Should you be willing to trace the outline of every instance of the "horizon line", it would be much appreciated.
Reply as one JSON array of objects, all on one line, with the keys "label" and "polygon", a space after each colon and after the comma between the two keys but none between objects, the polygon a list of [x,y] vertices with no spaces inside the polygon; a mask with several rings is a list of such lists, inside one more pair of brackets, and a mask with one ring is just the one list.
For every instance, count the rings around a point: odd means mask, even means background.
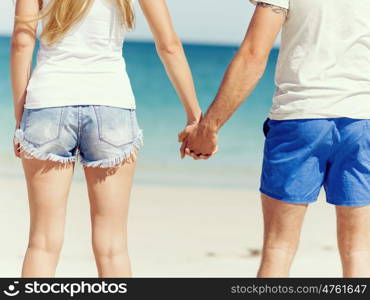
[{"label": "horizon line", "polygon": [[[227,47],[238,48],[240,47],[240,43],[220,42],[215,41],[215,42],[206,41],[192,40],[182,40],[182,44],[184,45],[193,46],[200,46],[221,47]],[[130,42],[135,43],[144,43],[153,44],[155,43],[152,39],[148,39],[142,38],[144,39],[136,38],[128,38],[124,41],[130,43]],[[11,38],[11,35],[7,34],[0,33],[0,38]],[[274,45],[272,49],[279,49],[279,45]]]}]

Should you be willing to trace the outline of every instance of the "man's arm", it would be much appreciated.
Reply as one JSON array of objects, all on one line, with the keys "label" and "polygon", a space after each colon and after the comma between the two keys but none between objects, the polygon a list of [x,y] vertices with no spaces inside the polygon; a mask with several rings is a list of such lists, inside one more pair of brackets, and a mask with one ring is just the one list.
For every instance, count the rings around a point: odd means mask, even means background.
[{"label": "man's arm", "polygon": [[265,70],[269,55],[277,36],[286,18],[286,9],[281,8],[273,5],[259,2],[257,6],[255,13],[252,19],[245,38],[239,50],[227,70],[220,88],[214,101],[208,110],[202,122],[204,126],[208,127],[217,132],[250,94],[254,89],[262,76]]},{"label": "man's arm", "polygon": [[216,134],[225,123],[250,94],[253,91],[264,72],[269,55],[277,36],[280,31],[282,26],[286,19],[287,10],[270,4],[262,3],[258,3],[244,40],[239,50],[229,66],[224,77],[223,81],[214,101],[211,105],[195,131],[191,133],[186,137],[180,134],[180,140],[186,140],[186,145],[183,145],[182,151],[187,147],[189,152],[194,153],[199,156],[208,157],[214,153],[216,147],[212,142]]}]

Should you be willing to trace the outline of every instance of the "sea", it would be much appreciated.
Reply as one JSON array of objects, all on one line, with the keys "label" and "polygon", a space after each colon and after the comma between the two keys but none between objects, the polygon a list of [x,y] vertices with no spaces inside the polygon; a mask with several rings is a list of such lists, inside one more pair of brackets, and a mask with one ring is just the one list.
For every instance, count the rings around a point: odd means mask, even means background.
[{"label": "sea", "polygon": [[[124,46],[123,51],[128,72],[136,99],[139,125],[144,130],[144,146],[140,152],[136,176],[136,183],[151,185],[168,185],[228,188],[244,188],[253,189],[258,188],[264,141],[262,126],[270,108],[274,89],[274,74],[279,49],[273,49],[270,55],[266,70],[256,89],[221,130],[219,134],[219,152],[208,161],[194,161],[190,158],[180,160],[177,135],[185,126],[186,120],[182,105],[174,90],[156,53],[154,44],[149,42],[139,42],[127,41]],[[205,111],[214,99],[227,67],[237,50],[237,46],[185,44],[184,48],[192,71],[201,107]],[[16,163],[12,150],[12,139],[15,125],[12,102],[9,66],[10,56],[10,37],[2,36],[0,42],[0,176],[21,176],[20,164]],[[81,171],[76,180],[83,180]]]}]

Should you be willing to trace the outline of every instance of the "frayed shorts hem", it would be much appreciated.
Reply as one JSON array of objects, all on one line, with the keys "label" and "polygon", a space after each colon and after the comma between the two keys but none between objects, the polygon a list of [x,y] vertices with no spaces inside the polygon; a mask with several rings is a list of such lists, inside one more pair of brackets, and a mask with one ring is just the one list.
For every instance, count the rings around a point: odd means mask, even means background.
[{"label": "frayed shorts hem", "polygon": [[39,150],[31,143],[25,140],[24,137],[23,131],[21,129],[17,129],[15,133],[14,139],[14,143],[19,145],[20,151],[23,155],[22,154],[22,158],[29,159],[34,159],[46,161],[51,161],[60,163],[65,164],[71,163],[76,161],[76,156],[65,157],[61,156],[51,153],[45,153]]},{"label": "frayed shorts hem", "polygon": [[[45,161],[51,161],[63,164],[67,164],[72,163],[77,161],[77,156],[65,157],[51,153],[46,153],[41,151],[31,143],[24,139],[24,134],[21,129],[17,129],[15,133],[14,140],[14,144],[19,144],[20,151],[22,154],[22,158],[29,159],[35,159]],[[126,147],[122,154],[112,158],[108,158],[100,160],[95,161],[91,161],[87,160],[79,155],[80,160],[81,164],[85,167],[91,167],[108,168],[112,168],[120,166],[123,162],[129,162],[130,158],[140,150],[143,144],[143,135],[141,130],[138,135],[132,143]]]},{"label": "frayed shorts hem", "polygon": [[83,158],[81,158],[81,163],[84,167],[88,167],[92,168],[96,167],[103,168],[112,168],[120,166],[121,164],[125,162],[129,163],[131,157],[139,151],[143,145],[143,137],[142,132],[141,130],[139,134],[132,143],[127,147],[126,148],[122,154],[112,158],[110,158],[94,161],[90,161]]}]

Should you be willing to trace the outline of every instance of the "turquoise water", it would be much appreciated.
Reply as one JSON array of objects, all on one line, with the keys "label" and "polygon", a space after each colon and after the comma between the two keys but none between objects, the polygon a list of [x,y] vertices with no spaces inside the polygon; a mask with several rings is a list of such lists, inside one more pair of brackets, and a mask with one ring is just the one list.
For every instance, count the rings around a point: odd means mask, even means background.
[{"label": "turquoise water", "polygon": [[[177,133],[184,128],[185,117],[180,103],[166,75],[152,43],[129,42],[125,44],[124,51],[128,71],[136,97],[139,122],[144,131],[145,145],[141,152],[137,174],[137,181],[146,184],[184,184],[213,186],[254,187],[258,186],[258,179],[261,163],[263,144],[262,124],[269,110],[274,89],[273,79],[278,50],[273,50],[264,76],[255,91],[220,132],[220,147],[219,152],[212,160],[204,161],[180,160],[178,153]],[[236,47],[220,46],[185,45],[185,50],[192,70],[202,109],[206,109],[216,93],[226,68],[237,49]],[[9,46],[10,38],[0,36],[0,156],[3,163],[9,167],[1,172],[9,175],[13,174],[12,163],[13,159],[11,144],[14,126],[9,73]]]}]

